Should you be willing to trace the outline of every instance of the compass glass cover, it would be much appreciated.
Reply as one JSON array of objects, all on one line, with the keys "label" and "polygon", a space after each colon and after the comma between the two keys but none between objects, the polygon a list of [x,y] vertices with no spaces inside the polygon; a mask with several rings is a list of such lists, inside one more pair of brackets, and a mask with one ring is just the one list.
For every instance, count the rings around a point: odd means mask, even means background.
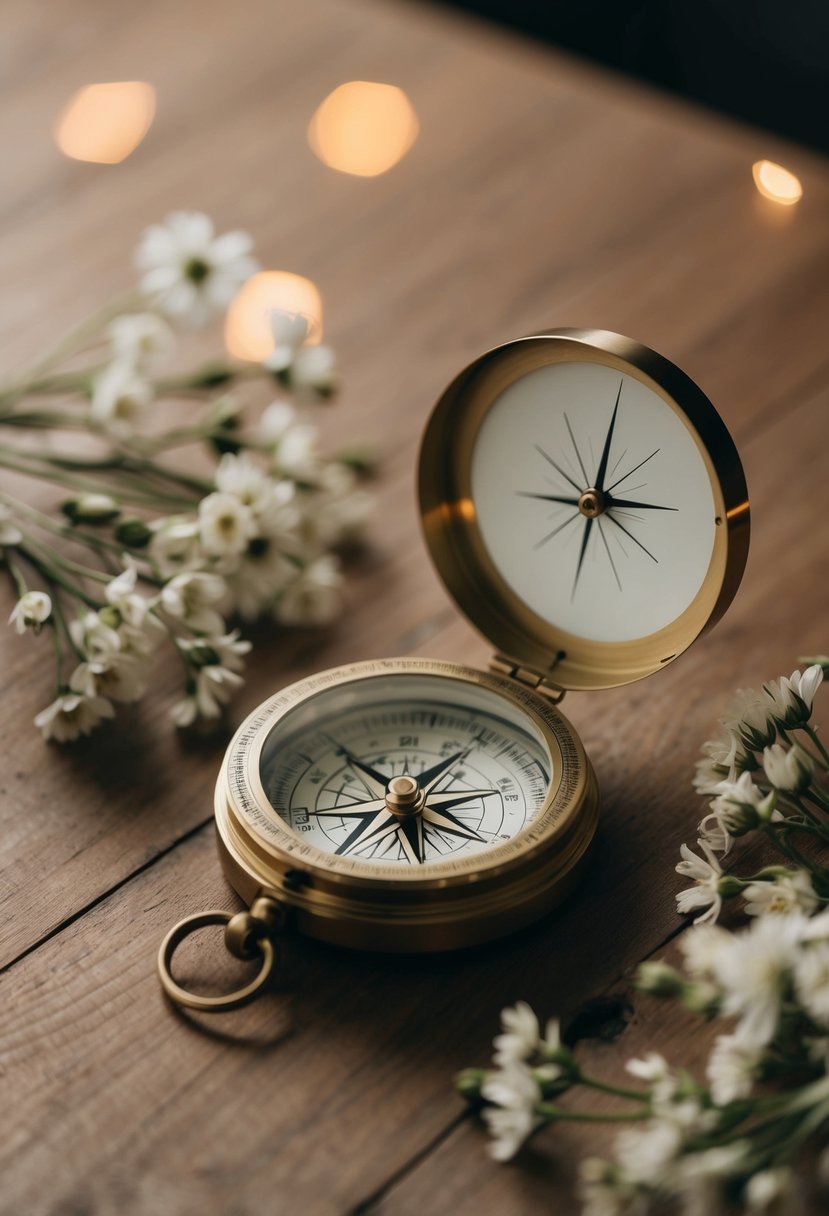
[{"label": "compass glass cover", "polygon": [[549,749],[531,719],[516,705],[487,687],[439,676],[410,675],[405,678],[383,676],[346,683],[315,694],[286,713],[273,727],[263,746],[259,770],[262,784],[273,811],[304,841],[328,853],[409,867],[480,853],[517,835],[532,821],[546,800],[554,773]]},{"label": "compass glass cover", "polygon": [[537,368],[519,378],[497,397],[481,423],[472,453],[471,488],[481,540],[499,574],[536,614],[559,629],[596,642],[625,642],[648,636],[666,627],[688,608],[704,583],[714,549],[716,512],[708,468],[691,430],[665,399],[635,377],[595,362],[560,362]]}]

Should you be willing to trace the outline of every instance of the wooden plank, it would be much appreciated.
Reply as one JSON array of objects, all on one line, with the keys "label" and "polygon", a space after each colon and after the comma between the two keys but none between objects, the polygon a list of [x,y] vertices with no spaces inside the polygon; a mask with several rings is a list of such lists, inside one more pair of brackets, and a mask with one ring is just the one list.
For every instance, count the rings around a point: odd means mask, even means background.
[{"label": "wooden plank", "polygon": [[[728,125],[642,90],[478,26],[417,9],[316,0],[308,7],[255,1],[241,10],[217,4],[112,5],[104,20],[93,5],[65,5],[53,20],[74,49],[70,56],[28,20],[9,24],[32,69],[8,82],[14,104],[0,116],[0,138],[18,168],[6,191],[0,245],[6,291],[0,303],[0,349],[9,367],[106,294],[127,285],[129,251],[140,227],[173,206],[205,206],[223,226],[243,222],[255,232],[266,263],[309,273],[323,287],[329,336],[342,353],[346,388],[341,403],[321,420],[330,445],[358,435],[378,438],[384,458],[373,558],[353,580],[343,625],[330,635],[290,637],[262,649],[245,692],[232,707],[233,722],[278,685],[322,666],[407,649],[423,622],[441,622],[448,603],[424,556],[413,506],[412,480],[417,441],[433,399],[455,371],[489,344],[552,323],[600,324],[631,333],[662,349],[700,379],[739,436],[822,376],[827,362],[822,326],[829,298],[826,166],[805,152],[780,152],[803,173],[807,192],[797,211],[785,216],[755,197],[749,162],[773,148],[765,136]],[[17,913],[4,929],[3,959],[12,958],[204,819],[220,744],[181,745],[167,729],[166,710],[178,694],[176,672],[158,667],[158,694],[73,751],[44,750],[29,721],[52,694],[43,651],[6,633],[1,640],[7,679],[2,694],[10,777],[2,810],[4,907]],[[364,180],[326,171],[304,145],[306,119],[325,92],[345,75],[396,79],[410,91],[423,131],[409,158],[384,178]],[[101,76],[153,78],[159,93],[159,118],[145,144],[125,164],[111,169],[62,161],[50,143],[51,118],[72,88]],[[13,603],[6,587],[0,610]]]},{"label": "wooden plank", "polygon": [[[804,516],[827,495],[820,452],[828,397],[824,389],[749,441],[745,453],[760,522],[746,583],[728,621],[679,663],[629,690],[574,696],[572,711],[596,762],[605,794],[602,833],[590,877],[559,914],[515,939],[460,955],[415,959],[358,955],[297,940],[285,942],[282,978],[274,996],[201,1034],[171,1013],[161,999],[153,970],[154,951],[166,926],[189,910],[228,903],[209,830],[196,834],[11,969],[4,980],[12,995],[0,1013],[9,1101],[0,1117],[1,1211],[42,1210],[221,1213],[287,1209],[322,1215],[353,1210],[411,1167],[382,1205],[388,1213],[488,1211],[547,1211],[553,1195],[562,1212],[570,1211],[554,1145],[542,1141],[528,1170],[502,1169],[486,1161],[482,1132],[464,1129],[430,1152],[461,1107],[451,1093],[450,1076],[457,1067],[485,1058],[501,1006],[521,997],[567,1018],[675,931],[673,861],[700,814],[688,782],[696,751],[729,689],[790,668],[792,651],[823,645],[812,611],[822,583]],[[454,655],[467,644],[455,625],[428,645],[429,653]],[[203,950],[182,958],[183,978],[205,966]],[[799,495],[786,513],[778,505],[796,482]],[[564,1132],[565,1152],[578,1151]]]}]

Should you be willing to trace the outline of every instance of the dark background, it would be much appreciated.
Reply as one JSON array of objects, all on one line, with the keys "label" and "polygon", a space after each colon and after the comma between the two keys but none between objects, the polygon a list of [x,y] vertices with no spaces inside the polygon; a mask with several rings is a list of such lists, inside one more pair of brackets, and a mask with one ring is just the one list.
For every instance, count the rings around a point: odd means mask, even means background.
[{"label": "dark background", "polygon": [[702,103],[829,153],[829,0],[567,0],[447,0],[457,7],[465,8]]}]

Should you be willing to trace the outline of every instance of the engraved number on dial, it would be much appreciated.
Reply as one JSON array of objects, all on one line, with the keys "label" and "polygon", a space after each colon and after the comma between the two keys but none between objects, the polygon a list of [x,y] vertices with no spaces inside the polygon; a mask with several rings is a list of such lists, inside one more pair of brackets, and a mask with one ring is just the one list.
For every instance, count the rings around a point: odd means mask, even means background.
[{"label": "engraved number on dial", "polygon": [[348,708],[326,715],[323,706],[314,726],[289,734],[263,758],[262,778],[270,803],[282,818],[302,839],[331,854],[417,866],[458,854],[477,853],[513,837],[532,821],[548,794],[551,763],[540,740],[494,714],[446,702],[412,701],[373,702],[368,708]]}]

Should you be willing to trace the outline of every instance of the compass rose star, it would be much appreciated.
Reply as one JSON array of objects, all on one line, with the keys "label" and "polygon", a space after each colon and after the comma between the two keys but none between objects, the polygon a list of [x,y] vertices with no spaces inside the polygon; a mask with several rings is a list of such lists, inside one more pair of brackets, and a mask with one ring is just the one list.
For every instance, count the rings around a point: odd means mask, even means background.
[{"label": "compass rose star", "polygon": [[625,447],[608,474],[609,466],[624,384],[623,378],[619,385],[594,477],[591,481],[574,429],[567,414],[562,415],[577,464],[585,483],[581,489],[578,481],[539,444],[534,445],[535,449],[574,493],[569,493],[566,489],[553,493],[519,490],[518,495],[552,504],[557,508],[572,508],[555,527],[534,544],[535,550],[543,547],[581,518],[584,522],[579,545],[570,598],[575,598],[594,528],[598,536],[619,590],[624,589],[604,523],[613,526],[619,550],[625,557],[629,557],[618,534],[623,534],[654,562],[658,564],[659,559],[631,529],[633,522],[643,522],[630,512],[637,511],[677,512],[677,507],[622,496],[643,488],[644,483],[626,491],[622,488],[632,475],[645,467],[660,452],[658,448],[634,464],[624,473],[608,484],[629,450]]}]

